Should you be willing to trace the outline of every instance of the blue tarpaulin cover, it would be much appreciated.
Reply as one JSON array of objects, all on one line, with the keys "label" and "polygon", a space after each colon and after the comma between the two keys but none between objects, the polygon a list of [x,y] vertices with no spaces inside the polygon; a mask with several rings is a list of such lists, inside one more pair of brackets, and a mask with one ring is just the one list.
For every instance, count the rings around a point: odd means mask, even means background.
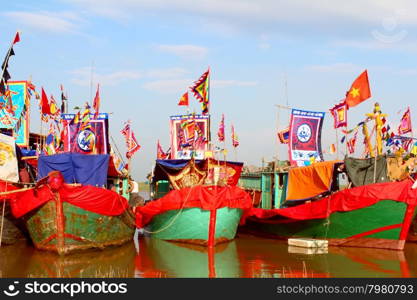
[{"label": "blue tarpaulin cover", "polygon": [[88,155],[77,153],[61,153],[63,154],[49,155],[45,155],[39,156],[38,163],[38,180],[48,175],[49,172],[54,171],[60,171],[63,175],[66,183],[80,183],[84,185],[103,186],[106,184],[108,171],[109,159],[109,155]]}]

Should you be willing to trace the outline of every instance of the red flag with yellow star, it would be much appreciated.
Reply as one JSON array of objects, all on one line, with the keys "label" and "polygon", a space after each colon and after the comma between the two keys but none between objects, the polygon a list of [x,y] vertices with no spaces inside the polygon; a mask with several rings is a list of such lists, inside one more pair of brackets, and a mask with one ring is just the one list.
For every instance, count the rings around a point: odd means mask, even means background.
[{"label": "red flag with yellow star", "polygon": [[366,69],[363,73],[358,76],[351,86],[350,90],[347,92],[346,99],[346,103],[348,106],[348,108],[355,106],[359,104],[365,100],[371,97],[371,93],[369,85],[367,70]]}]

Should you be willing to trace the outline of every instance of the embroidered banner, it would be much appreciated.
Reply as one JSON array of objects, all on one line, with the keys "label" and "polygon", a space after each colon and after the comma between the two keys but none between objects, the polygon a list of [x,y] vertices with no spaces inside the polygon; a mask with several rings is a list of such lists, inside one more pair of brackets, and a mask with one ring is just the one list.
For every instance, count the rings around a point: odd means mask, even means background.
[{"label": "embroidered banner", "polygon": [[74,118],[76,114],[62,114],[62,118],[64,127],[64,133],[63,137],[64,143],[64,148],[66,152],[75,152],[87,154],[108,154],[108,115],[105,113],[99,113],[97,119],[92,119],[93,114],[90,114],[89,126],[81,129],[82,122],[71,122]]},{"label": "embroidered banner", "polygon": [[313,159],[313,161],[323,161],[321,146],[321,132],[323,120],[325,113],[321,112],[305,111],[296,109],[292,109],[290,124],[289,153],[289,157],[292,165],[302,166],[309,165]]},{"label": "embroidered banner", "polygon": [[15,141],[18,146],[28,146],[29,140],[29,104],[30,106],[29,95],[27,92],[27,81],[9,81],[7,85],[8,89],[4,95],[0,96],[0,128],[13,129],[13,134],[15,138]]},{"label": "embroidered banner", "polygon": [[15,143],[14,138],[0,133],[0,179],[13,182],[18,182],[19,180],[18,166],[16,154]]},{"label": "embroidered banner", "polygon": [[208,149],[208,125],[209,115],[182,115],[180,116],[170,116],[170,123],[171,145],[171,159],[190,159],[192,154],[195,159],[205,159],[205,153]]},{"label": "embroidered banner", "polygon": [[330,111],[334,119],[334,128],[345,127],[347,126],[347,106],[345,101],[344,101],[340,103],[331,108]]}]

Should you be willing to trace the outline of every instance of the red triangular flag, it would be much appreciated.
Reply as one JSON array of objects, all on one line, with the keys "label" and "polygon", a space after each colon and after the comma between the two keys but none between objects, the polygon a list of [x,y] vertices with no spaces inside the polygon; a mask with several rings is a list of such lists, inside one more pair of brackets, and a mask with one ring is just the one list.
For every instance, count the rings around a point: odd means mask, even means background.
[{"label": "red triangular flag", "polygon": [[19,32],[17,32],[14,40],[13,43],[14,44],[20,41],[20,37]]},{"label": "red triangular flag", "polygon": [[367,70],[366,70],[358,76],[352,84],[350,89],[347,93],[346,98],[346,104],[347,104],[349,108],[355,106],[359,104],[365,100],[371,97],[371,92],[370,90],[368,77]]},{"label": "red triangular flag", "polygon": [[188,90],[187,92],[183,94],[178,103],[179,106],[187,106],[189,105],[188,94]]},{"label": "red triangular flag", "polygon": [[41,106],[41,113],[44,114],[51,114],[49,102],[48,98],[42,86]]}]

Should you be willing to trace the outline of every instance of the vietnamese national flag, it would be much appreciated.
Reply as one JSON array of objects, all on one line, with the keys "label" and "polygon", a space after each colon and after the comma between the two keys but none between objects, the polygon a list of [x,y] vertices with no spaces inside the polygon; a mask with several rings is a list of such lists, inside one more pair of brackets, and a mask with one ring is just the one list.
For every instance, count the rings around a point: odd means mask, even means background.
[{"label": "vietnamese national flag", "polygon": [[357,77],[351,86],[350,90],[347,92],[346,99],[346,103],[348,107],[349,108],[355,106],[359,104],[365,100],[371,97],[371,93],[369,83],[367,71],[366,69],[364,72]]},{"label": "vietnamese national flag", "polygon": [[183,94],[178,103],[179,106],[187,106],[189,105],[188,94],[188,90],[187,92]]}]

